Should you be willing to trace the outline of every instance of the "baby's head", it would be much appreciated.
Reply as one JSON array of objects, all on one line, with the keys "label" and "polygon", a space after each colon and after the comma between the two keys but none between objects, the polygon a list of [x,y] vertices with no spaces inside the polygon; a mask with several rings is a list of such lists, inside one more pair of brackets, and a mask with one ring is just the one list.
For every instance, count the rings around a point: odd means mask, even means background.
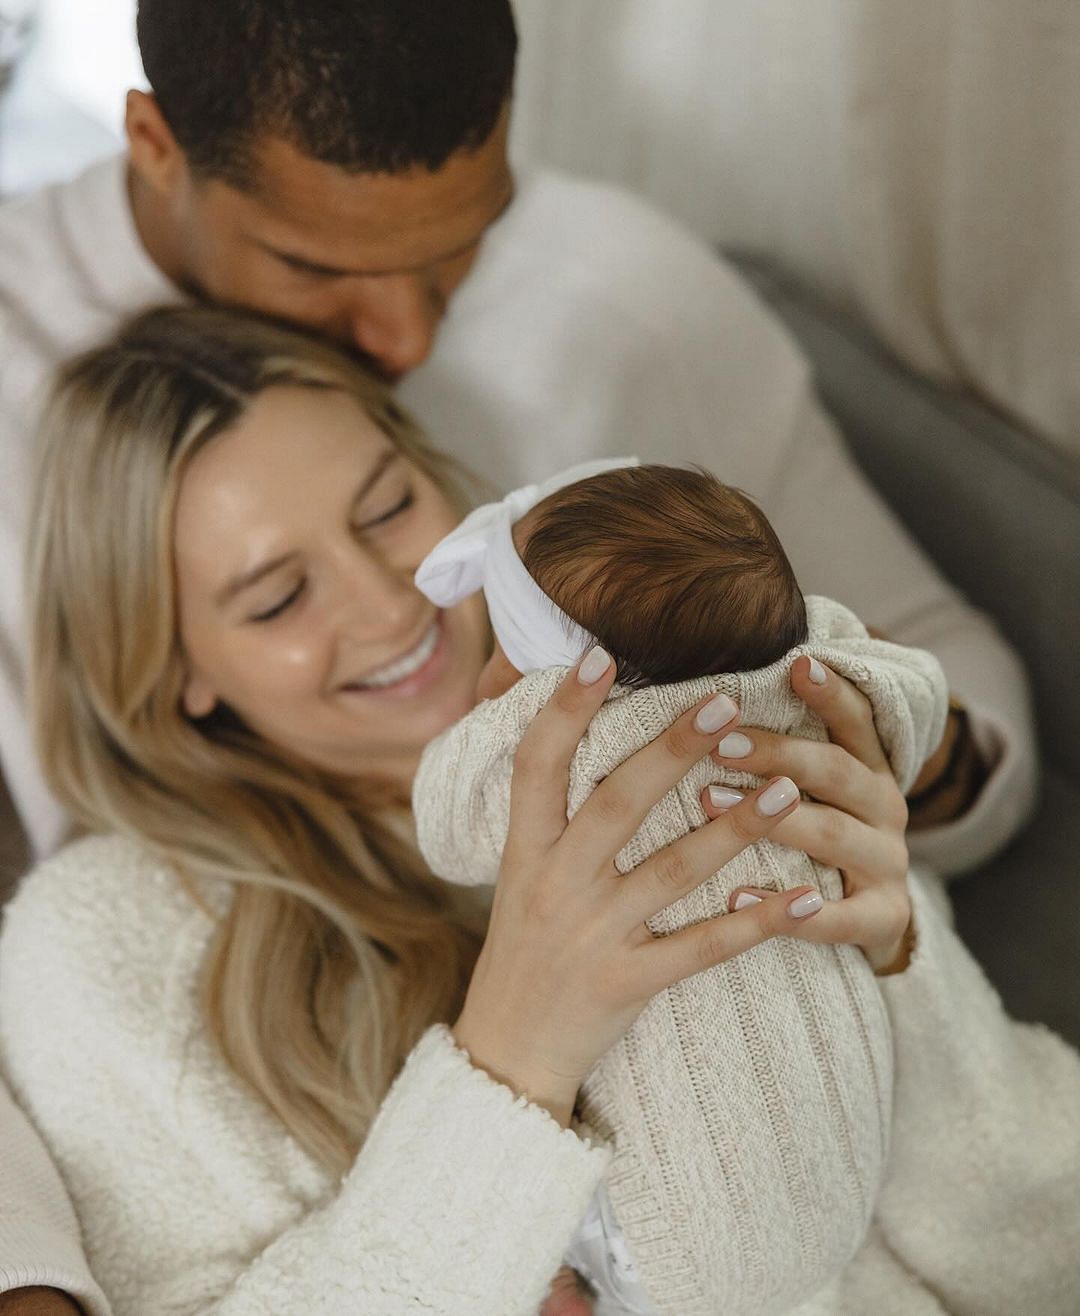
[{"label": "baby's head", "polygon": [[[805,604],[789,562],[767,518],[751,499],[702,470],[648,465],[613,468],[554,490],[512,524],[513,544],[528,574],[557,608],[617,658],[619,683],[633,687],[673,682],[721,672],[749,670],[769,665],[807,637]],[[496,650],[482,677],[479,694],[489,698],[504,692],[524,673],[505,656],[496,627]]]},{"label": "baby's head", "polygon": [[643,464],[610,470],[551,492],[513,526],[514,542],[526,570],[552,602],[617,658],[619,683],[634,686],[676,682],[704,675],[765,667],[807,637],[805,604],[786,554],[765,515],[746,495],[703,470]]},{"label": "baby's head", "polygon": [[806,606],[787,558],[768,520],[751,499],[702,470],[638,464],[619,459],[586,464],[477,509],[430,553],[416,573],[417,587],[439,606],[451,606],[478,589],[485,593],[497,642],[477,692],[486,699],[503,693],[528,671],[573,663],[596,641],[616,657],[620,683],[635,687],[767,666],[807,637]]}]

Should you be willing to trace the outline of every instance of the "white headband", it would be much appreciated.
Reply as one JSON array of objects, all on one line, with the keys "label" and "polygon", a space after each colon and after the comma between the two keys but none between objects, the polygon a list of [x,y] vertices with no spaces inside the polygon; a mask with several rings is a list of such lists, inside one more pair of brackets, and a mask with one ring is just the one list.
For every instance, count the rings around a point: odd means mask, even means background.
[{"label": "white headband", "polygon": [[525,568],[513,544],[512,528],[532,507],[557,490],[606,471],[638,465],[638,458],[616,458],[578,464],[539,484],[526,486],[512,492],[499,502],[485,504],[472,511],[457,528],[437,544],[420,565],[415,576],[416,587],[437,606],[448,607],[483,589],[494,634],[511,664],[523,674],[554,665],[572,666],[595,641],[544,594]]}]

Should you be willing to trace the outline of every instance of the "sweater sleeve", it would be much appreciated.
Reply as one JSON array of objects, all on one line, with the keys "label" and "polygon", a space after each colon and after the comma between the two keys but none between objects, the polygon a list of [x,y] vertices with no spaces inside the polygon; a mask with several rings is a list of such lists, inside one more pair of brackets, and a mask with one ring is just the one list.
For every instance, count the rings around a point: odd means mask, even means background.
[{"label": "sweater sleeve", "polygon": [[0,1082],[0,1165],[4,1169],[0,1199],[0,1293],[36,1286],[56,1288],[79,1300],[87,1316],[109,1316],[109,1305],[91,1275],[83,1252],[75,1214],[58,1174],[41,1141]]},{"label": "sweater sleeve", "polygon": [[608,1151],[560,1128],[547,1114],[473,1068],[444,1028],[432,1028],[418,1044],[383,1106],[356,1163],[334,1201],[280,1236],[241,1274],[221,1301],[198,1309],[224,1316],[248,1316],[281,1309],[327,1314],[345,1311],[459,1313],[463,1316],[533,1316],[607,1164]]},{"label": "sweater sleeve", "polygon": [[82,1225],[89,1264],[118,1316],[266,1316],[270,1313],[438,1313],[447,1316],[533,1316],[611,1156],[605,1145],[558,1125],[548,1114],[473,1066],[442,1025],[427,1030],[406,1060],[349,1172],[335,1184],[228,1070],[201,1029],[192,988],[210,920],[186,908],[164,874],[120,860],[114,880],[100,881],[100,854],[79,844],[32,876],[7,910],[0,956],[0,1058],[15,1095],[34,1121],[61,1171]]},{"label": "sweater sleeve", "polygon": [[973,1316],[1012,1316],[1019,1311],[1059,1316],[1077,1312],[1080,1276],[1080,1054],[1043,1026],[1012,1021],[980,968],[934,908],[921,883],[911,879],[918,945],[906,972],[880,980],[894,1030],[897,1063],[890,1168],[876,1214],[890,1247],[939,1297],[948,1311]]}]

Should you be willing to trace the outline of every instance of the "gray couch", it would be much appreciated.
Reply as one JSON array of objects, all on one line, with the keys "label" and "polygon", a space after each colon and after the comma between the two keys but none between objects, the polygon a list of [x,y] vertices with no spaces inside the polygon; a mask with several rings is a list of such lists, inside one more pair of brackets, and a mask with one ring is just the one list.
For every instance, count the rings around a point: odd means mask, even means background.
[{"label": "gray couch", "polygon": [[951,887],[958,929],[982,963],[1015,1017],[1044,1022],[1080,1045],[1080,806],[1080,498],[1080,467],[972,397],[930,385],[898,363],[862,324],[833,309],[766,260],[739,251],[728,255],[793,332],[813,363],[822,400],[838,422],[863,470],[929,553],[975,604],[993,616],[1024,658],[1032,677],[1043,758],[1043,790],[1039,813],[1023,836],[983,870],[964,877]]}]

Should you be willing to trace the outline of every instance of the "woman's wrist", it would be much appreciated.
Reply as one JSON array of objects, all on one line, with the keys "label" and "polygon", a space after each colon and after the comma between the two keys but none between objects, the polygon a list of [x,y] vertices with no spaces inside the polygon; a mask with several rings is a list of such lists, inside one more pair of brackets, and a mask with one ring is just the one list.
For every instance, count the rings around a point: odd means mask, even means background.
[{"label": "woman's wrist", "polygon": [[530,1057],[517,1054],[516,1049],[484,1035],[484,1031],[463,1012],[450,1030],[457,1045],[465,1051],[473,1065],[530,1102],[543,1108],[564,1128],[569,1125],[581,1080],[560,1075],[538,1064]]}]

